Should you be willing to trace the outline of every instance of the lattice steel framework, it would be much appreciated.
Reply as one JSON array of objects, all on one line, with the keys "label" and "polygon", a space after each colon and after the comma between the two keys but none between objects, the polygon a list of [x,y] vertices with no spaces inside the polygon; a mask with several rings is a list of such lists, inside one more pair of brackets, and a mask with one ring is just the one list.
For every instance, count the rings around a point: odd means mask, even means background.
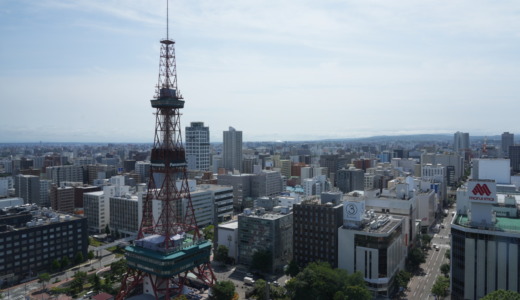
[{"label": "lattice steel framework", "polygon": [[[206,242],[202,237],[197,225],[190,195],[186,169],[185,151],[183,146],[180,122],[180,110],[184,105],[183,99],[177,88],[176,60],[174,47],[175,42],[167,38],[161,41],[161,47],[158,84],[154,98],[151,102],[152,107],[156,109],[156,122],[153,148],[151,152],[151,167],[147,193],[143,201],[143,213],[137,239],[133,246],[127,247],[128,270],[122,282],[121,288],[116,298],[123,299],[140,292],[138,289],[143,287],[144,280],[153,288],[153,293],[149,291],[141,291],[154,295],[156,299],[169,299],[181,291],[188,280],[187,275],[191,273],[206,285],[212,286],[216,280],[209,262],[209,257],[211,246],[207,247]],[[137,246],[142,241],[151,236],[156,237],[163,241],[155,251]],[[175,245],[174,236],[190,234],[190,247]],[[160,203],[161,208],[159,216],[154,220],[153,205]],[[148,268],[144,267],[146,261],[153,261]],[[186,270],[188,262],[192,264],[190,268]],[[188,248],[189,253],[180,250]],[[183,198],[186,204],[184,208],[183,204]],[[175,256],[181,259],[171,259]]]}]

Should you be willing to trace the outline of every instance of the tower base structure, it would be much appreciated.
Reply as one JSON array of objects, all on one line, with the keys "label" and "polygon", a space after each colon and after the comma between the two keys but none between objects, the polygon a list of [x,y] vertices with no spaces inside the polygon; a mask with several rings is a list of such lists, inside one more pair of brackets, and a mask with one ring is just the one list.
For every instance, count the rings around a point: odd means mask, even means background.
[{"label": "tower base structure", "polygon": [[134,242],[134,245],[125,247],[128,270],[116,299],[171,299],[175,296],[190,292],[188,286],[193,285],[194,281],[206,287],[212,286],[215,282],[215,277],[210,266],[211,242],[206,240],[198,240],[191,237],[183,237],[179,235],[172,237],[175,246],[168,251],[163,248],[164,236],[158,235],[151,235]]}]

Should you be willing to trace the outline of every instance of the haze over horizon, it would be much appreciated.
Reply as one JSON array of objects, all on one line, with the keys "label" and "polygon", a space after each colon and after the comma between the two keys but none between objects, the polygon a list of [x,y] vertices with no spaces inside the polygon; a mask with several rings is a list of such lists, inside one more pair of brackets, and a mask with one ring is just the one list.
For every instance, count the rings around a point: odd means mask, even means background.
[{"label": "haze over horizon", "polygon": [[[242,131],[244,141],[291,141],[415,134],[451,134],[457,131],[468,132],[472,135],[498,135],[505,131],[515,132],[519,94],[520,2],[461,1],[449,2],[399,0],[395,1],[249,1],[243,4],[232,1],[190,1],[170,0],[170,38],[175,39],[179,88],[186,100],[181,123],[183,129],[194,121],[201,121],[210,128],[212,143],[222,141],[222,132],[230,126]],[[158,74],[160,40],[166,36],[166,18],[165,1],[138,0],[128,1],[83,0],[79,1],[42,0],[38,1],[0,1],[0,66],[0,97],[1,101],[0,142],[152,142],[155,122],[149,100],[153,97]]]}]

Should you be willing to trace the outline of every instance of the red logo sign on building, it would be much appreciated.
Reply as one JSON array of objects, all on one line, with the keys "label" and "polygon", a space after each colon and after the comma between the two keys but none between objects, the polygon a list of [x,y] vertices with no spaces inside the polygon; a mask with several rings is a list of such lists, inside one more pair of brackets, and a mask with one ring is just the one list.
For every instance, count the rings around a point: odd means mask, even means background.
[{"label": "red logo sign on building", "polygon": [[483,196],[484,195],[489,196],[491,193],[490,189],[488,188],[487,184],[478,184],[473,188],[472,193],[475,195],[479,195]]}]

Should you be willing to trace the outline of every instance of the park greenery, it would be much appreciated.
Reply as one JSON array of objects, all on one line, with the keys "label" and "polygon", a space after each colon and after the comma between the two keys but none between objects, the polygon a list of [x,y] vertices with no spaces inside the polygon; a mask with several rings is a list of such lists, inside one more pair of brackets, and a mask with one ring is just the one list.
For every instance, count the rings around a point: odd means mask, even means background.
[{"label": "park greenery", "polygon": [[228,255],[229,249],[224,245],[219,245],[216,250],[214,256],[214,260],[220,262],[225,263],[227,262],[229,258]]},{"label": "park greenery", "polygon": [[321,262],[312,262],[293,278],[289,280],[286,286],[287,291],[287,295],[291,299],[313,300],[316,299],[332,299],[336,300],[353,299],[372,299],[372,296],[367,287],[362,275],[357,272],[353,274],[349,274],[344,270],[331,268],[329,264]]},{"label": "park greenery", "polygon": [[202,231],[204,236],[206,240],[213,240],[214,238],[214,225],[207,225]]},{"label": "park greenery", "polygon": [[234,283],[228,280],[226,281],[219,281],[215,284],[213,285],[212,290],[212,294],[210,298],[212,300],[231,300],[238,296],[235,292],[235,288]]},{"label": "park greenery", "polygon": [[520,300],[520,294],[517,292],[509,290],[497,290],[488,294],[482,298],[480,299],[483,300]]}]

